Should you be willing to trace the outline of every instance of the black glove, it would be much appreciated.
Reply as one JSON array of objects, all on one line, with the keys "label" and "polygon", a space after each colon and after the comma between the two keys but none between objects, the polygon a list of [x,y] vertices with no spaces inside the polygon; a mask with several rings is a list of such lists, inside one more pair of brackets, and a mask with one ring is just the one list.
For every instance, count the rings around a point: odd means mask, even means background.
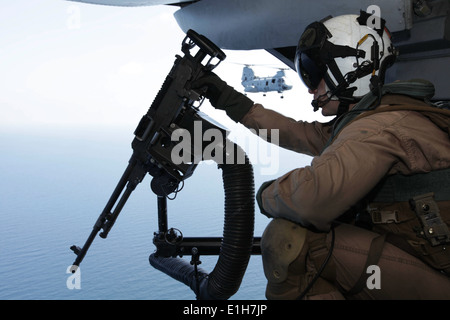
[{"label": "black glove", "polygon": [[270,218],[272,218],[272,217],[269,213],[265,211],[262,202],[262,194],[265,189],[275,181],[276,180],[272,180],[270,181],[264,182],[260,187],[257,193],[256,197],[257,203],[260,209],[261,213],[265,215]]},{"label": "black glove", "polygon": [[209,99],[212,106],[217,109],[225,110],[229,117],[236,122],[239,122],[250,109],[254,105],[253,101],[235,90],[213,72],[207,72],[199,79],[192,83],[191,87],[194,89],[198,88],[201,89],[206,89],[204,96]]}]

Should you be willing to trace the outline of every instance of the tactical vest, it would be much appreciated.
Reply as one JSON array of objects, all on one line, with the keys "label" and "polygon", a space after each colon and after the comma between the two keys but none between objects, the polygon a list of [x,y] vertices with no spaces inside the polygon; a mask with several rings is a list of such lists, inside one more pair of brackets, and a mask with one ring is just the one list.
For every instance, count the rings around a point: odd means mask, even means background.
[{"label": "tactical vest", "polygon": [[[429,265],[438,270],[450,275],[450,168],[443,170],[408,176],[397,174],[384,178],[367,196],[358,206],[366,208],[358,213],[355,224],[366,227],[382,235],[386,241],[417,257]],[[375,113],[402,110],[411,110],[420,112],[440,128],[450,135],[450,110],[440,107],[429,102],[434,94],[434,85],[424,80],[412,80],[384,85],[378,94],[369,93],[360,100],[352,110],[345,114],[335,123],[332,135],[326,146],[331,144],[342,129],[350,123]],[[394,105],[377,109],[382,96],[387,94],[401,94],[426,102],[429,106],[416,106]],[[381,252],[370,252],[369,255],[378,256]],[[383,248],[378,245],[378,251]]]}]

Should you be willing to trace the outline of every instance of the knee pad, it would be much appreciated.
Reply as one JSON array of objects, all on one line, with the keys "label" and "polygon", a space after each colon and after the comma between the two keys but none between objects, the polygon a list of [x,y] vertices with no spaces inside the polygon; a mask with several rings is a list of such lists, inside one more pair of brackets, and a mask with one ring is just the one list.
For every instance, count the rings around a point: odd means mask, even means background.
[{"label": "knee pad", "polygon": [[299,255],[305,244],[306,240],[307,230],[299,225],[284,219],[276,218],[269,223],[264,232],[261,239],[261,251],[265,276],[270,283],[280,283],[286,280],[289,266]]}]

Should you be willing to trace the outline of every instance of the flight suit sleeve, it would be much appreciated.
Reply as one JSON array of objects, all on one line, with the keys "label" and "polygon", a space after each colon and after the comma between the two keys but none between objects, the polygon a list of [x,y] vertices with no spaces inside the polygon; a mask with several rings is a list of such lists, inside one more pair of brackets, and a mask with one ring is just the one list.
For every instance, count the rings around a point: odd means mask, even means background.
[{"label": "flight suit sleeve", "polygon": [[349,130],[345,130],[332,145],[327,148],[321,155],[314,158],[310,166],[293,170],[274,181],[261,192],[261,204],[265,212],[271,216],[284,218],[301,224],[307,227],[312,226],[319,230],[328,231],[332,222],[366,195],[390,170],[401,155],[402,149],[396,141],[395,137],[386,136],[381,138],[379,132],[372,132],[355,128],[356,132]]},{"label": "flight suit sleeve", "polygon": [[[333,221],[365,197],[386,175],[397,174],[409,175],[448,168],[450,161],[448,134],[419,112],[405,111],[381,112],[367,116],[352,122],[342,129],[331,145],[326,148],[321,155],[313,158],[310,166],[293,170],[280,177],[260,192],[260,205],[268,216],[283,218],[324,231],[328,231]],[[414,100],[403,102],[395,100],[401,104],[417,103]]]},{"label": "flight suit sleeve", "polygon": [[245,116],[239,121],[246,127],[256,130],[258,135],[258,130],[263,129],[268,129],[268,139],[275,133],[271,130],[277,130],[279,146],[293,151],[313,156],[320,154],[331,134],[332,125],[328,123],[296,121],[277,112],[266,108],[259,104],[255,104]]}]

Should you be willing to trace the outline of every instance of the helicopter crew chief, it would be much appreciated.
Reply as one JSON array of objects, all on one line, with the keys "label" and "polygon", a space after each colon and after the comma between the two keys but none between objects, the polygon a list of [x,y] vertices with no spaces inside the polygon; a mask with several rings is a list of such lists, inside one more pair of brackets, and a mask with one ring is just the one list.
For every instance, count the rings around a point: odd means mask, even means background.
[{"label": "helicopter crew chief", "polygon": [[434,85],[424,80],[400,81],[383,85],[385,70],[395,62],[396,51],[391,42],[389,33],[383,22],[379,30],[367,26],[367,14],[362,11],[360,15],[345,15],[310,24],[300,38],[295,59],[297,71],[314,99],[312,103],[316,110],[321,109],[323,115],[336,117],[329,123],[295,121],[252,101],[229,86],[213,73],[204,76],[194,85],[207,88],[205,95],[214,107],[225,110],[232,119],[254,129],[279,129],[279,142],[282,147],[313,156],[312,165],[293,170],[273,181],[266,182],[259,188],[257,199],[261,212],[272,219],[263,234],[261,243],[262,257],[267,284],[266,298],[274,299],[450,299],[450,134],[449,127],[450,111],[429,102],[434,93]]}]

